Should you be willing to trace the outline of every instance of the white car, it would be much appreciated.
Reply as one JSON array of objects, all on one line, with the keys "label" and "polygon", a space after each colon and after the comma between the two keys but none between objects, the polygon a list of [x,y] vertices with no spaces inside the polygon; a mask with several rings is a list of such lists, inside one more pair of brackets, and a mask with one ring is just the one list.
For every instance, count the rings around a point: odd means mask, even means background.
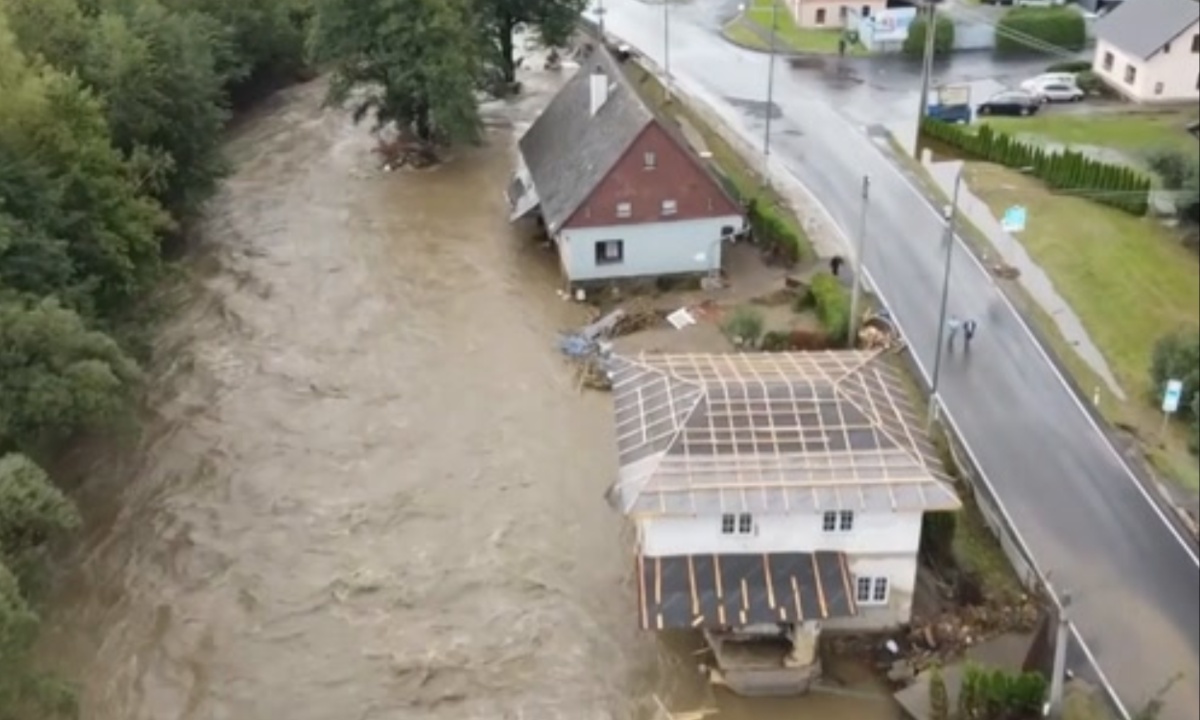
[{"label": "white car", "polygon": [[1036,92],[1040,86],[1050,83],[1076,85],[1076,74],[1063,72],[1048,72],[1036,76],[1021,83],[1020,88],[1028,92]]},{"label": "white car", "polygon": [[1078,102],[1084,100],[1085,94],[1074,82],[1049,81],[1035,84],[1028,88],[1022,88],[1039,98],[1040,102]]}]

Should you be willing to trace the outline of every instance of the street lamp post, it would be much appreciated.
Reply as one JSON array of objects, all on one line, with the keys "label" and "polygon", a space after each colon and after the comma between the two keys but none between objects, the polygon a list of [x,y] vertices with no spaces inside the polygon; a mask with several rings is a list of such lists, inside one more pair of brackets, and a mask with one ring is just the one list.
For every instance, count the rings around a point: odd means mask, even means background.
[{"label": "street lamp post", "polygon": [[945,224],[942,242],[945,246],[945,256],[938,324],[937,341],[934,365],[931,381],[931,390],[929,404],[929,421],[931,425],[937,411],[939,383],[947,318],[949,287],[954,245],[955,223],[962,177],[961,168],[955,178],[951,203],[945,210]]},{"label": "street lamp post", "polygon": [[862,289],[862,280],[864,269],[864,255],[867,224],[870,178],[864,175],[862,181],[862,202],[859,229],[855,251],[852,259],[854,264],[848,333],[851,344],[856,343],[859,321],[859,308]]},{"label": "street lamp post", "polygon": [[924,48],[920,97],[920,106],[918,110],[918,121],[927,114],[931,79],[935,49],[936,25],[936,7],[933,0],[926,0],[925,6],[926,14],[925,43]]},{"label": "street lamp post", "polygon": [[775,0],[772,4],[771,27],[769,47],[767,90],[763,147],[764,160],[763,177],[763,184],[768,183],[769,171],[770,141],[771,123],[773,111],[773,100],[774,78],[776,55],[776,38],[778,19],[778,9],[780,0]]}]

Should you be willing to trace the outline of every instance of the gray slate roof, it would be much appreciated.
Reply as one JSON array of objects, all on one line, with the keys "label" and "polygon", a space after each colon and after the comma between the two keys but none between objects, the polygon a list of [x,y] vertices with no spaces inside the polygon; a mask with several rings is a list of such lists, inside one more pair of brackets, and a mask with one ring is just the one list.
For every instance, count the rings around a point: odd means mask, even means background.
[{"label": "gray slate roof", "polygon": [[961,505],[940,465],[938,454],[910,400],[899,372],[877,353],[862,351],[660,355],[612,358],[613,392],[620,475],[609,496],[627,515],[709,515],[735,512],[797,514],[829,510],[920,511],[957,509]]},{"label": "gray slate roof", "polygon": [[[1150,57],[1200,18],[1200,4],[1195,0],[1126,0],[1097,22],[1096,31],[1098,37],[1131,55],[1144,59]],[[1190,46],[1178,48],[1178,52],[1186,53],[1190,51]]]},{"label": "gray slate roof", "polygon": [[[595,187],[608,173],[654,116],[611,55],[601,46],[597,46],[582,63],[575,75],[559,92],[521,139],[519,146],[541,202],[543,219],[551,232],[555,232],[586,199]],[[594,118],[590,113],[590,75],[598,69],[609,78],[610,88],[607,99]]]}]

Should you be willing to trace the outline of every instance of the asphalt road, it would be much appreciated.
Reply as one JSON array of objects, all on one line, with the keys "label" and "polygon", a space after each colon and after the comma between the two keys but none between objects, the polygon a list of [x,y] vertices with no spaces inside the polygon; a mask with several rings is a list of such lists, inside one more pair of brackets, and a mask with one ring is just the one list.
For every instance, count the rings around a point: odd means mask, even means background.
[{"label": "asphalt road", "polygon": [[[1076,629],[1127,706],[1137,707],[1174,675],[1182,675],[1169,692],[1162,720],[1200,720],[1200,566],[1191,549],[1173,532],[1091,421],[988,274],[958,245],[951,279],[950,312],[979,320],[980,329],[969,355],[960,349],[944,358],[942,373],[943,402],[1040,566],[1058,588],[1071,591]],[[842,229],[857,228],[862,175],[871,176],[872,194],[864,263],[925,369],[933,368],[943,259],[942,220],[857,124],[833,108],[808,77],[777,65],[772,159],[806,185]],[[760,143],[765,110],[767,58],[726,44],[717,34],[718,22],[730,9],[719,5],[679,5],[671,7],[670,70],[679,88],[707,103],[750,141]],[[607,29],[663,66],[663,7],[630,0],[605,0]]]}]

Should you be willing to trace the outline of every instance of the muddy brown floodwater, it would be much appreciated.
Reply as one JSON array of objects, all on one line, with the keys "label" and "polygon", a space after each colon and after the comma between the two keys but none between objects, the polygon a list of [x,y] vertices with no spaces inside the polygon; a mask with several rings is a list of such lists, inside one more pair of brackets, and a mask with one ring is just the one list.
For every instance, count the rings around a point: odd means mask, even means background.
[{"label": "muddy brown floodwater", "polygon": [[[237,169],[210,210],[180,312],[160,336],[142,436],[130,448],[84,448],[66,463],[83,479],[78,495],[86,516],[84,537],[60,565],[40,650],[46,662],[80,684],[84,720],[523,720],[652,718],[660,697],[675,711],[711,703],[689,656],[636,630],[629,534],[601,499],[614,467],[609,401],[603,394],[580,394],[554,347],[554,333],[583,319],[580,308],[557,299],[553,259],[508,227],[502,191],[510,170],[515,132],[532,119],[554,84],[534,81],[522,102],[488,106],[489,141],[430,171],[381,173],[367,129],[353,126],[344,113],[321,109],[319,82],[282,93],[235,132],[228,149]],[[882,702],[827,695],[772,704],[717,697],[726,720],[892,720],[895,711]]]}]

